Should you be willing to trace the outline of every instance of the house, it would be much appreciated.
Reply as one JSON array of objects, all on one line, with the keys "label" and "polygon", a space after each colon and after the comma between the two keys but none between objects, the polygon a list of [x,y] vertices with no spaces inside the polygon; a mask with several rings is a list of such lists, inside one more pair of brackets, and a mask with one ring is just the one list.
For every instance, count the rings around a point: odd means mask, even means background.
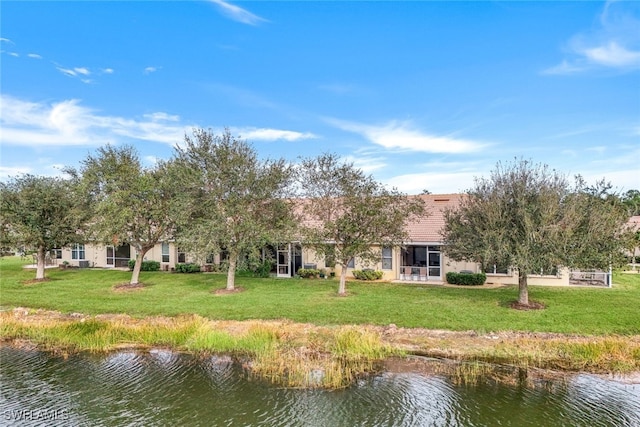
[{"label": "house", "polygon": [[[408,224],[408,239],[402,247],[380,248],[381,256],[380,260],[376,265],[367,264],[356,258],[348,267],[347,276],[352,277],[351,271],[355,269],[372,268],[383,272],[383,280],[403,282],[444,283],[446,279],[446,273],[468,271],[476,273],[482,272],[482,266],[474,262],[457,262],[447,257],[442,251],[442,238],[441,231],[444,225],[444,211],[448,208],[455,208],[461,202],[462,194],[428,194],[416,196],[423,199],[430,215]],[[272,274],[277,277],[294,277],[300,268],[315,268],[334,272],[338,277],[341,273],[340,267],[316,253],[302,242],[291,242],[263,248],[263,257],[273,259]],[[67,261],[72,265],[83,267],[103,267],[110,268],[127,267],[129,260],[136,258],[135,250],[128,245],[123,245],[118,247],[87,244],[79,244],[71,247],[56,250],[57,262]],[[146,254],[145,259],[160,262],[161,270],[169,271],[174,269],[177,263],[196,262],[207,265],[219,265],[225,254],[212,254],[205,259],[199,261],[193,256],[179,249],[172,240],[158,244]],[[543,271],[528,276],[528,283],[532,285],[566,285],[587,281],[600,280],[610,285],[609,272],[589,272],[588,277],[578,276],[566,269],[555,269],[549,272]],[[500,284],[518,284],[518,271],[507,266],[491,265],[485,267],[487,283]]]}]

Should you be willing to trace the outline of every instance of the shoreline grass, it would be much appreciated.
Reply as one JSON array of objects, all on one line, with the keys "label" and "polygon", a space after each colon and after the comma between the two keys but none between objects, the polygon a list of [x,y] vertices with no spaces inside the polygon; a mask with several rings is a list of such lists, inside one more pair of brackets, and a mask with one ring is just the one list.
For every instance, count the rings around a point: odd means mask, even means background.
[{"label": "shoreline grass", "polygon": [[360,376],[379,369],[379,362],[396,356],[417,355],[475,363],[461,368],[460,377],[473,379],[486,363],[514,366],[516,370],[547,369],[573,372],[628,373],[640,370],[640,275],[615,275],[613,289],[530,287],[530,297],[547,305],[545,310],[519,311],[508,308],[508,303],[517,297],[516,287],[484,289],[451,288],[439,286],[351,282],[349,298],[336,297],[335,282],[330,280],[262,279],[239,277],[236,283],[246,291],[227,295],[214,295],[211,290],[224,287],[225,276],[216,274],[183,275],[159,272],[141,274],[145,288],[127,292],[114,291],[113,286],[127,280],[128,272],[97,269],[47,270],[48,282],[32,283],[33,271],[23,271],[20,259],[0,259],[0,340],[11,345],[25,345],[62,353],[80,351],[105,352],[128,348],[148,349],[157,347],[199,354],[229,354],[243,361],[250,373],[282,386],[338,388],[347,386]]},{"label": "shoreline grass", "polygon": [[203,355],[226,354],[238,359],[250,374],[280,386],[302,388],[340,388],[348,386],[361,376],[378,371],[385,360],[417,355],[459,362],[444,372],[454,380],[466,383],[475,382],[484,375],[511,382],[528,378],[527,371],[540,370],[610,374],[640,373],[640,336],[590,336],[504,332],[499,335],[464,332],[422,330],[364,325],[321,326],[284,321],[215,321],[197,316],[133,318],[125,315],[101,315],[93,316],[17,308],[0,314],[0,342],[18,347],[39,349],[64,354],[79,352],[101,353],[129,349],[147,350],[158,348]]}]

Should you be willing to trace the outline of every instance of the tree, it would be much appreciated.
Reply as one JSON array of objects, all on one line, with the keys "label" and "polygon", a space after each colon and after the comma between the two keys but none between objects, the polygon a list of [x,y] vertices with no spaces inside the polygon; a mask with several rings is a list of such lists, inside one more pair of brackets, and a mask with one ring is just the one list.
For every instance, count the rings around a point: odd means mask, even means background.
[{"label": "tree", "polygon": [[625,192],[621,197],[623,204],[627,207],[630,216],[640,215],[640,191],[632,189]]},{"label": "tree", "polygon": [[176,196],[179,188],[171,179],[172,163],[161,162],[151,168],[144,168],[134,148],[130,146],[116,147],[108,145],[98,149],[95,156],[90,155],[83,161],[80,171],[69,169],[70,173],[81,179],[84,191],[88,194],[93,203],[92,220],[90,230],[92,238],[104,244],[118,246],[127,243],[136,250],[135,264],[130,281],[130,285],[138,285],[141,266],[147,252],[157,244],[171,237],[180,214]]},{"label": "tree", "polygon": [[543,165],[521,160],[503,166],[500,162],[488,178],[476,178],[474,188],[467,190],[458,208],[445,211],[444,242],[443,250],[451,259],[478,262],[484,266],[495,263],[518,269],[519,292],[518,303],[529,307],[527,280],[529,274],[561,267],[606,269],[612,264],[621,262],[624,244],[623,236],[626,213],[618,198],[610,195],[611,186],[602,181],[591,187],[587,186],[579,176],[572,187],[565,176]]},{"label": "tree", "polygon": [[36,280],[45,280],[45,256],[51,249],[58,248],[82,241],[82,231],[87,212],[73,182],[69,179],[24,175],[12,179],[8,182],[0,184],[0,219],[3,236],[2,241],[16,246],[21,245],[35,249],[36,253]]},{"label": "tree", "polygon": [[227,290],[235,291],[235,271],[241,255],[254,252],[268,243],[286,241],[293,226],[293,219],[290,199],[286,197],[292,175],[292,169],[282,160],[260,160],[255,150],[246,142],[233,137],[227,129],[222,135],[215,135],[211,131],[195,129],[192,136],[186,135],[184,147],[176,147],[175,157],[180,171],[180,184],[189,198],[185,218],[186,222],[179,235],[179,241],[182,247],[201,254],[218,253],[224,249],[228,255]]},{"label": "tree", "polygon": [[337,265],[342,266],[338,294],[345,295],[347,265],[357,257],[366,263],[378,262],[381,258],[382,248],[400,246],[407,239],[406,224],[412,219],[426,215],[423,199],[409,197],[395,189],[388,189],[358,169],[351,163],[341,163],[337,155],[328,153],[315,158],[302,159],[299,176],[303,198],[302,205],[307,224],[303,231],[305,244],[314,249],[318,255],[333,259]]}]

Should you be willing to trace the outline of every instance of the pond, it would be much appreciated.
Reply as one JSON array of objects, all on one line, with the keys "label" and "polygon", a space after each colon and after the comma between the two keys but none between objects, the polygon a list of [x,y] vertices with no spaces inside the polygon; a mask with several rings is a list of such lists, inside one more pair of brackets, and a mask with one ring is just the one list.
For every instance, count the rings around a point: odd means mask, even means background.
[{"label": "pond", "polygon": [[0,350],[0,425],[117,426],[384,426],[640,426],[640,385],[591,375],[580,374],[534,386],[481,381],[473,385],[456,385],[446,376],[427,372],[415,362],[404,369],[394,369],[360,380],[351,387],[337,391],[288,389],[275,387],[257,379],[249,378],[240,365],[229,358],[215,356],[199,357],[160,350],[147,352],[125,351],[101,355],[74,355],[63,357],[40,351],[19,349],[2,346]]}]

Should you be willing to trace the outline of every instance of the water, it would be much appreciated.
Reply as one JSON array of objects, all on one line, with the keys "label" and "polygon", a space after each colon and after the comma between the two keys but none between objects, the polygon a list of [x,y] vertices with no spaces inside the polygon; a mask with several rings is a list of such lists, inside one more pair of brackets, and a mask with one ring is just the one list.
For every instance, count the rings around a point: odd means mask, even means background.
[{"label": "water", "polygon": [[0,426],[45,425],[72,426],[398,426],[640,426],[640,384],[627,384],[590,375],[577,375],[567,380],[532,388],[502,385],[487,381],[475,386],[456,386],[442,376],[417,372],[387,372],[361,381],[347,389],[337,391],[282,389],[248,377],[231,359],[224,357],[201,358],[159,350],[146,353],[127,351],[98,356],[76,355],[65,358],[37,351],[0,347]]}]

